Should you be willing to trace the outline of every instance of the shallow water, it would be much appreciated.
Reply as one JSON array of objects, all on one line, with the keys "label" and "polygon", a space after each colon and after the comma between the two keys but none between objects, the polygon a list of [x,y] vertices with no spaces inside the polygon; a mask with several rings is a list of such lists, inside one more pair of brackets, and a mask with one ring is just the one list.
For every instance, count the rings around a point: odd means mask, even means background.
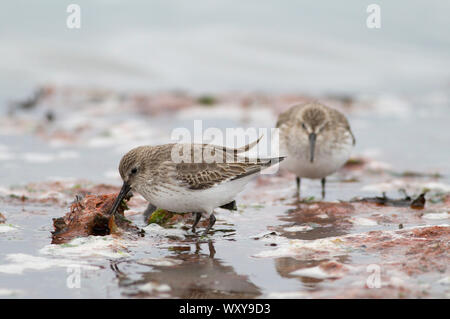
[{"label": "shallow water", "polygon": [[[328,178],[326,202],[332,202],[328,208],[320,207],[320,181],[303,180],[301,193],[311,202],[298,203],[294,197],[295,183],[292,175],[265,176],[255,181],[238,197],[238,212],[219,210],[213,233],[206,237],[197,237],[188,232],[189,222],[166,229],[158,226],[145,226],[141,213],[146,207],[139,201],[131,205],[130,219],[137,225],[148,230],[144,238],[92,237],[57,246],[51,244],[52,218],[60,217],[66,212],[78,189],[104,183],[120,186],[116,165],[123,153],[136,144],[151,144],[169,142],[172,129],[178,127],[192,128],[194,119],[205,118],[203,128],[245,126],[272,127],[275,116],[256,105],[250,112],[228,103],[147,116],[142,115],[111,99],[101,102],[92,99],[79,107],[69,98],[64,102],[66,110],[58,110],[59,100],[41,102],[32,112],[18,111],[14,117],[5,116],[1,119],[5,125],[0,135],[1,159],[1,212],[7,220],[0,233],[0,290],[2,297],[59,298],[195,297],[248,298],[260,297],[289,298],[339,297],[351,285],[347,297],[448,297],[448,268],[438,272],[431,264],[429,270],[418,274],[408,275],[388,258],[395,256],[388,248],[375,252],[352,246],[346,236],[359,233],[366,242],[372,239],[371,231],[388,232],[376,236],[401,236],[389,233],[398,230],[401,223],[406,230],[421,226],[442,225],[449,228],[448,204],[441,201],[435,204],[428,202],[425,210],[419,212],[409,209],[350,205],[351,209],[336,202],[360,196],[376,196],[387,190],[389,196],[400,197],[399,189],[404,187],[411,196],[416,195],[426,186],[431,189],[428,199],[434,194],[449,192],[449,150],[441,145],[450,142],[449,132],[445,125],[448,120],[447,104],[435,104],[430,112],[410,100],[402,101],[405,107],[397,111],[383,111],[383,106],[393,102],[380,99],[375,109],[365,108],[349,111],[349,117],[358,143],[354,153],[370,158],[369,166],[363,169],[344,170]],[[384,270],[382,278],[388,293],[367,288],[365,266],[378,263]],[[408,178],[400,176],[403,171],[442,174],[439,178],[429,176]],[[42,112],[49,109],[56,111],[55,121],[49,123],[42,119]],[[335,273],[322,269],[333,262],[347,271]],[[73,274],[79,276],[79,288],[74,288]],[[295,245],[304,246],[307,241],[309,249],[296,250]],[[80,131],[76,123],[90,123]],[[58,139],[63,131],[71,138]],[[344,250],[340,245],[342,241],[348,244]]]}]

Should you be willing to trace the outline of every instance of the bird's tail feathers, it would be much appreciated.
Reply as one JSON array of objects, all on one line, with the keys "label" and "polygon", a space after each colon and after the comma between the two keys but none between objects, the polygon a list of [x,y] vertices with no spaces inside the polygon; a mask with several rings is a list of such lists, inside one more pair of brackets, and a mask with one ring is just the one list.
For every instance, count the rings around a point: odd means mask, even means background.
[{"label": "bird's tail feathers", "polygon": [[257,140],[244,146],[235,149],[235,153],[241,153],[249,151],[251,149],[258,144],[263,137],[264,135],[262,134]]},{"label": "bird's tail feathers", "polygon": [[284,160],[287,157],[285,156],[280,156],[282,157],[277,157],[268,159],[260,160],[266,162],[262,165],[265,167],[269,167],[273,165],[277,164]]}]

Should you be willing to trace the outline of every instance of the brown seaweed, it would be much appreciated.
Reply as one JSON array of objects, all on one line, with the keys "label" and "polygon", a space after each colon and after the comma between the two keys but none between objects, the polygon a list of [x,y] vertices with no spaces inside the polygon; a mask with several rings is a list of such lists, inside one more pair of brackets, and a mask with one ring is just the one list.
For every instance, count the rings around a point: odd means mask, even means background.
[{"label": "brown seaweed", "polygon": [[97,236],[103,236],[113,234],[120,234],[124,232],[131,232],[138,235],[143,235],[143,231],[134,225],[124,217],[124,212],[127,208],[125,200],[119,207],[115,215],[110,215],[109,212],[117,195],[114,193],[113,194],[97,195],[87,195],[83,198],[77,196],[75,201],[71,204],[70,211],[63,217],[53,219],[53,224],[55,229],[52,233],[52,244],[58,244],[65,243],[77,237],[84,237],[92,235]]}]

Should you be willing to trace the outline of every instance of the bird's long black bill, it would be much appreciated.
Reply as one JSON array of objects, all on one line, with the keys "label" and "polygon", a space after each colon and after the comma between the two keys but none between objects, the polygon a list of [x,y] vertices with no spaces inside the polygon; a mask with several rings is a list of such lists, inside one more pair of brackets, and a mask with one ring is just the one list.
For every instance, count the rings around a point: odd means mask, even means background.
[{"label": "bird's long black bill", "polygon": [[109,213],[111,215],[115,214],[120,204],[125,196],[127,195],[131,188],[125,181],[115,201],[114,202],[113,206]]},{"label": "bird's long black bill", "polygon": [[316,141],[316,135],[315,133],[311,133],[310,135],[309,133],[309,137],[310,153],[310,162],[312,163],[314,160],[315,147]]}]

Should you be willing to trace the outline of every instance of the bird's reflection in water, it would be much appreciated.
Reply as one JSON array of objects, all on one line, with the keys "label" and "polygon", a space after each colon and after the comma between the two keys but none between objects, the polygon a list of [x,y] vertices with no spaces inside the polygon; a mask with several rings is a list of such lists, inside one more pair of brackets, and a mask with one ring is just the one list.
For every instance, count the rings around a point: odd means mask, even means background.
[{"label": "bird's reflection in water", "polygon": [[[152,265],[148,272],[149,266],[143,266],[130,261],[115,263],[111,264],[124,294],[128,296],[142,297],[213,298],[253,298],[261,295],[260,289],[250,281],[246,276],[237,274],[231,266],[224,265],[220,259],[215,258],[216,252],[212,241],[205,243],[195,243],[195,251],[191,252],[186,245],[182,250],[174,246],[172,250],[177,255],[164,259],[174,262],[170,265]],[[137,279],[131,279],[139,275]]]},{"label": "bird's reflection in water", "polygon": [[[280,220],[289,223],[275,229],[283,236],[290,239],[313,240],[322,238],[346,235],[353,224],[349,220],[349,214],[345,213],[348,209],[349,213],[352,209],[351,205],[344,203],[337,203],[319,202],[321,203],[303,204],[298,204],[296,208],[288,210],[286,214],[280,217]],[[294,226],[306,226],[310,229],[302,231],[286,231],[285,228]]]},{"label": "bird's reflection in water", "polygon": [[[275,259],[275,267],[280,276],[286,278],[298,278],[302,283],[304,288],[309,290],[313,290],[319,287],[317,285],[325,280],[332,280],[331,278],[327,279],[314,277],[302,276],[292,274],[294,271],[302,269],[315,267],[320,265],[325,264],[330,261],[329,259],[315,260],[305,260],[297,259],[290,257],[282,257]],[[337,256],[336,261],[340,263],[348,263],[351,258],[347,255]]]}]

